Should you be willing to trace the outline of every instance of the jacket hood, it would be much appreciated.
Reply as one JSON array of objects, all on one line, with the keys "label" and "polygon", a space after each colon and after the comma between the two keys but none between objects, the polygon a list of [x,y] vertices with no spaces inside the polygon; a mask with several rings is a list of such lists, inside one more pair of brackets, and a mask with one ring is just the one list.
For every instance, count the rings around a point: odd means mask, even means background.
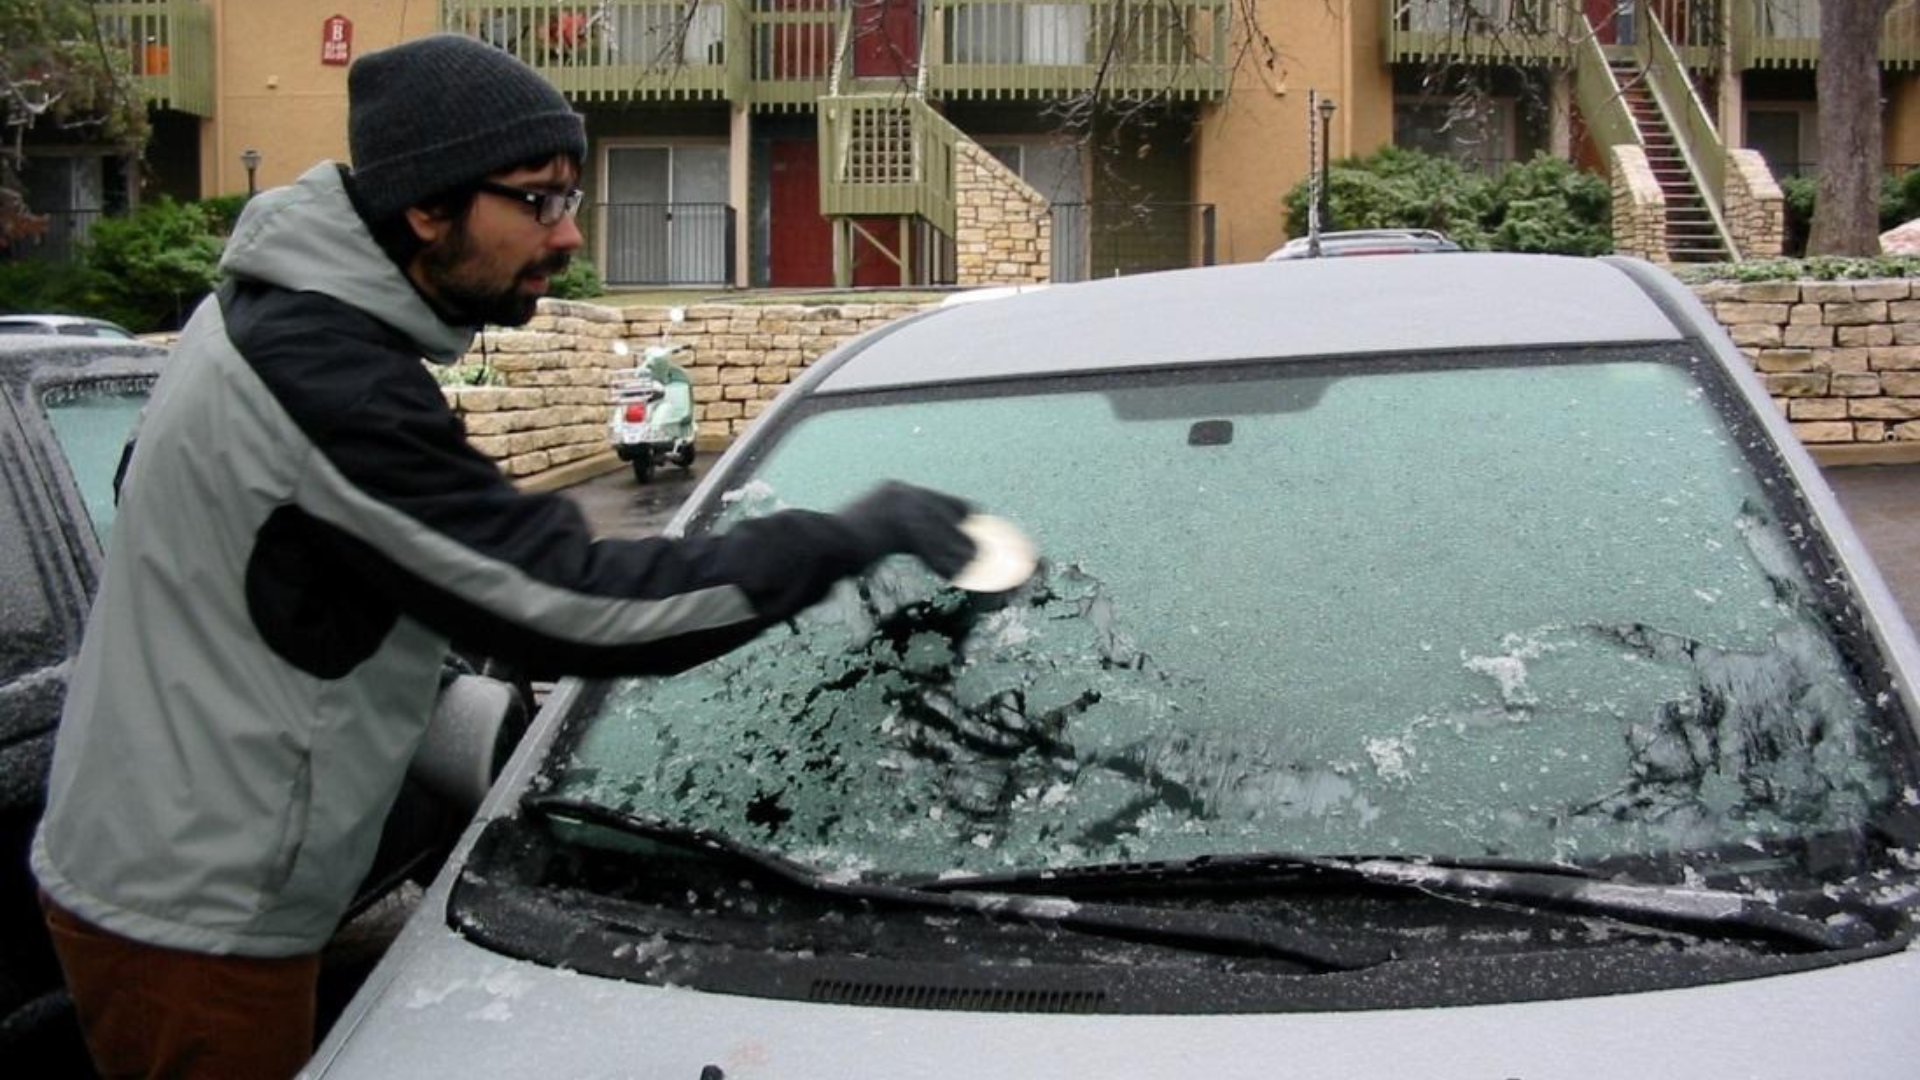
[{"label": "jacket hood", "polygon": [[247,202],[219,264],[225,273],[295,291],[316,292],[332,297],[389,325],[412,340],[427,359],[444,364],[456,361],[468,352],[477,328],[451,325],[443,321],[376,241],[353,205],[336,162],[320,162],[291,185],[266,191]]}]

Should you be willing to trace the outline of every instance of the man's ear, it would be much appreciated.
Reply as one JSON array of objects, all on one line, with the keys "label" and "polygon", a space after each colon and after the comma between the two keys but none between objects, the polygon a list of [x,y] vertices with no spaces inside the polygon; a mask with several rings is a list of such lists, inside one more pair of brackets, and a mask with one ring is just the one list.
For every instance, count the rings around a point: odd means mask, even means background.
[{"label": "man's ear", "polygon": [[419,207],[409,207],[404,212],[408,224],[416,237],[424,244],[430,245],[442,238],[451,226],[452,222],[449,216],[428,211]]}]

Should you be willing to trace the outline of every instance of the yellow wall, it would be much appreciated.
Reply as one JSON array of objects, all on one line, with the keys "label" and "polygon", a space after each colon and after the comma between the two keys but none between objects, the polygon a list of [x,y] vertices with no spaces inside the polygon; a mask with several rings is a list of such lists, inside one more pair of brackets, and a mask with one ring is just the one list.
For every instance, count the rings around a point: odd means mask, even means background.
[{"label": "yellow wall", "polygon": [[346,160],[346,67],[321,63],[322,28],[326,18],[338,13],[353,21],[353,57],[437,30],[439,5],[433,0],[329,0],[324,5],[305,0],[211,0],[215,21],[215,118],[202,129],[201,170],[203,195],[242,193],[248,184],[240,154],[251,146],[263,155],[256,181],[261,189],[289,182],[321,159]]},{"label": "yellow wall", "polygon": [[1218,255],[1220,262],[1255,262],[1279,246],[1285,238],[1283,195],[1307,174],[1309,163],[1309,89],[1333,99],[1337,107],[1328,133],[1334,159],[1369,152],[1392,140],[1392,96],[1390,72],[1380,61],[1379,0],[1261,0],[1255,5],[1266,42],[1254,41],[1239,55],[1228,100],[1207,110],[1196,155],[1195,199],[1216,204]]}]

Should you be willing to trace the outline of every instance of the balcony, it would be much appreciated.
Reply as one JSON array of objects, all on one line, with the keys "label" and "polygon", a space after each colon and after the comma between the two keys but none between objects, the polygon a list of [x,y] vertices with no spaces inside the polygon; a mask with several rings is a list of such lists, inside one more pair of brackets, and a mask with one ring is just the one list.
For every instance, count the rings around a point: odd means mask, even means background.
[{"label": "balcony", "polygon": [[[442,0],[441,28],[486,40],[520,57],[575,101],[709,100],[743,102],[761,110],[808,109],[829,92],[835,64],[847,62],[851,0]],[[907,23],[909,70],[925,69],[925,87],[932,97],[1041,98],[1094,92],[1119,96],[1152,94],[1179,99],[1218,98],[1228,88],[1230,0],[923,0],[924,24]]]},{"label": "balcony", "polygon": [[1570,62],[1580,26],[1578,8],[1567,0],[1383,0],[1383,53],[1387,63],[1430,63],[1447,61],[1564,66]]},{"label": "balcony", "polygon": [[[1644,0],[1617,7],[1613,15],[1589,24],[1585,0],[1382,0],[1384,57],[1388,63],[1567,64],[1588,27],[1604,48],[1633,46],[1649,9],[1656,14],[1684,64],[1693,70],[1715,67],[1725,8],[1716,0]],[[1819,60],[1819,0],[1724,0],[1731,7],[1735,63],[1738,68],[1813,68]],[[1881,45],[1882,64],[1893,69],[1920,70],[1920,0],[1897,0],[1885,23]]]},{"label": "balcony", "polygon": [[926,47],[929,92],[937,98],[1046,98],[1097,92],[1112,95],[1155,95],[1180,99],[1212,99],[1226,93],[1230,74],[1227,34],[1231,11],[1226,0],[930,0],[931,19]]},{"label": "balcony", "polygon": [[140,0],[136,2],[98,3],[92,5],[105,40],[130,55],[130,68],[144,97],[154,106],[210,118],[214,110],[213,75],[214,42],[211,10],[198,0]]},{"label": "balcony", "polygon": [[[1819,0],[1728,0],[1738,5],[1735,9],[1735,51],[1740,68],[1814,68],[1820,58],[1819,27]],[[1920,0],[1896,0],[1883,25],[1880,53],[1882,66],[1897,70],[1920,70]]]},{"label": "balcony", "polygon": [[744,54],[747,22],[738,0],[605,0],[595,3],[563,3],[552,0],[443,0],[441,28],[475,37],[515,54],[574,101],[727,100],[743,93],[732,59]]}]

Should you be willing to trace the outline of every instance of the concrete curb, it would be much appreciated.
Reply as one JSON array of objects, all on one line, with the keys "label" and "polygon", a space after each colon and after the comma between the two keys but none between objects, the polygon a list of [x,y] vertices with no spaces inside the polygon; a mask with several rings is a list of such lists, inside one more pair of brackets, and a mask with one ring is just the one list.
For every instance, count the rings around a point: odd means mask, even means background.
[{"label": "concrete curb", "polygon": [[1835,466],[1864,465],[1909,464],[1920,463],[1920,442],[1903,442],[1899,443],[1857,444],[1826,446],[1816,444],[1806,447],[1817,463],[1824,467]]},{"label": "concrete curb", "polygon": [[[550,492],[573,486],[607,473],[621,470],[629,467],[610,449],[557,467],[516,479],[515,485],[526,492]],[[719,439],[703,436],[696,440],[698,454],[709,457],[717,456],[731,446],[732,439]]]}]

